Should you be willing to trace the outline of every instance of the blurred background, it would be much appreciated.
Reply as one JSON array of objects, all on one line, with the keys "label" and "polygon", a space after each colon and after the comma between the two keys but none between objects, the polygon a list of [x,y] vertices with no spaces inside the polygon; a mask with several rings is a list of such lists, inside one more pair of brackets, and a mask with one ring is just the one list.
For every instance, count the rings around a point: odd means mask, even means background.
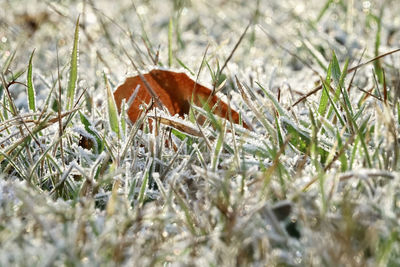
[{"label": "blurred background", "polygon": [[[174,69],[185,69],[195,74],[199,68],[205,49],[209,46],[206,58],[212,69],[216,68],[226,60],[247,25],[251,23],[249,30],[228,65],[226,75],[237,75],[251,85],[255,80],[272,88],[289,86],[300,94],[313,86],[313,82],[319,80],[318,74],[328,66],[332,48],[336,53],[340,61],[350,57],[350,66],[359,60],[363,51],[365,60],[399,45],[400,5],[397,1],[310,1],[306,0],[284,1],[257,0],[253,1],[195,1],[185,0],[157,1],[117,0],[113,1],[99,0],[42,1],[0,0],[0,64],[4,64],[9,55],[15,52],[15,58],[7,71],[15,73],[27,67],[30,54],[35,50],[34,63],[34,77],[39,97],[47,94],[60,66],[61,73],[66,73],[72,47],[75,23],[80,15],[79,88],[89,88],[88,93],[96,96],[103,70],[109,75],[113,88],[129,74],[134,73],[128,54],[142,70],[152,68],[155,64]],[[22,107],[26,104],[24,87],[16,85],[12,93],[21,100],[16,102]],[[202,72],[200,80],[206,83],[211,81],[210,72]],[[384,60],[393,61],[388,64],[395,64],[397,56],[393,55]],[[169,46],[172,51],[172,59],[168,57]],[[172,37],[168,41],[169,31]]]}]

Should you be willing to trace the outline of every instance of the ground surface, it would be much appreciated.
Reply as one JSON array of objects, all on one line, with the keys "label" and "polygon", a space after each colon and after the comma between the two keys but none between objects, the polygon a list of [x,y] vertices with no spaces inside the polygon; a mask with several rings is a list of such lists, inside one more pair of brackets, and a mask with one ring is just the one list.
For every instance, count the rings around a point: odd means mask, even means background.
[{"label": "ground surface", "polygon": [[[97,265],[164,265],[231,266],[235,265],[340,266],[400,266],[400,189],[398,132],[400,123],[398,98],[400,93],[399,53],[390,54],[355,70],[350,68],[400,47],[400,4],[396,1],[195,1],[185,0],[163,1],[98,0],[40,1],[0,0],[0,171],[0,266]],[[132,125],[124,120],[124,113],[116,121],[106,88],[113,90],[129,75],[137,74],[132,62],[143,72],[159,67],[185,72],[205,85],[221,87],[219,95],[236,109],[253,130],[219,120],[202,109],[194,109],[194,113],[204,112],[209,118],[201,128],[201,137],[163,125],[149,128],[149,115]],[[192,114],[184,119],[187,126],[199,131]],[[239,44],[223,71],[219,72],[236,45]],[[79,16],[79,41],[73,33]],[[305,95],[322,84],[322,88],[311,95]],[[249,28],[240,43],[238,41],[250,22]],[[71,89],[75,97],[69,105]]]}]

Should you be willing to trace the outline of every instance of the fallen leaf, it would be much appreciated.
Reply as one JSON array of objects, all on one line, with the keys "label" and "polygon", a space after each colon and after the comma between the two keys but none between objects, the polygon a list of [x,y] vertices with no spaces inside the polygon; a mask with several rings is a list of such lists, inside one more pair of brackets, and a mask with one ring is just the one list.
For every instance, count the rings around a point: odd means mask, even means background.
[{"label": "fallen leaf", "polygon": [[[120,112],[122,99],[126,99],[127,102],[139,84],[140,87],[134,99],[127,112],[130,120],[134,123],[139,117],[141,112],[140,105],[144,103],[149,104],[151,100],[151,94],[155,95],[158,99],[154,102],[160,103],[168,110],[171,115],[177,114],[182,117],[189,112],[191,99],[193,94],[193,101],[195,105],[200,106],[209,100],[208,104],[211,109],[215,104],[216,106],[213,113],[223,118],[229,119],[229,112],[234,123],[239,123],[239,114],[228,106],[225,102],[221,101],[216,95],[212,95],[212,90],[195,82],[184,73],[170,71],[158,69],[154,69],[148,73],[132,77],[128,77],[124,83],[118,87],[114,94],[115,101]],[[243,121],[243,127],[248,127]],[[146,82],[150,88],[147,88],[145,82]]]}]

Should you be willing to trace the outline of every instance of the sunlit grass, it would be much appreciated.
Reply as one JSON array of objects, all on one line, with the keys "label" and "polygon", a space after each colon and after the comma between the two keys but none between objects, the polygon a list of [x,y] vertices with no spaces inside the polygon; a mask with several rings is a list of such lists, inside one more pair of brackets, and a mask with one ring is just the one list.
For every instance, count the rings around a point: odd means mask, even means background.
[{"label": "sunlit grass", "polygon": [[[130,17],[110,17],[100,2],[87,1],[80,16],[62,16],[65,20],[48,22],[51,27],[36,30],[38,36],[54,33],[54,26],[69,28],[63,35],[65,46],[43,52],[45,43],[28,44],[28,54],[15,44],[1,46],[0,129],[0,265],[179,265],[192,264],[201,266],[266,265],[306,266],[310,265],[395,266],[400,263],[399,228],[400,200],[398,131],[400,116],[396,47],[381,47],[385,4],[376,18],[375,39],[366,44],[372,50],[346,54],[342,46],[325,47],[327,42],[317,34],[324,18],[351,8],[344,2],[325,1],[318,10],[314,7],[315,18],[303,20],[310,32],[273,47],[276,54],[282,53],[302,63],[302,70],[292,71],[289,60],[280,60],[282,71],[274,73],[268,82],[266,70],[248,63],[248,57],[275,58],[265,46],[278,43],[270,28],[264,27],[264,14],[248,8],[257,18],[262,28],[247,21],[236,30],[237,18],[243,21],[242,10],[233,3],[222,6],[173,0],[171,12],[162,22],[151,16],[143,16],[147,9],[156,12],[157,8],[147,1],[139,4],[125,3]],[[212,114],[215,107],[193,107],[179,127],[172,127],[172,118],[161,109],[142,114],[134,124],[128,120],[126,103],[118,114],[112,92],[125,74],[119,70],[142,71],[161,66],[184,68],[193,80],[204,79],[239,112],[248,129]],[[207,14],[212,18],[220,8],[232,24],[226,24],[220,34],[228,34],[231,40],[193,46],[185,37],[194,31],[200,41],[207,26],[187,22],[185,12],[204,12],[199,8],[208,8]],[[285,87],[281,76],[298,78],[298,83]],[[59,16],[65,12],[61,5],[48,4]],[[300,18],[278,5],[278,11],[283,10],[297,22]],[[273,8],[258,0],[254,8]],[[45,61],[46,53],[52,54],[54,62]],[[89,18],[96,22],[96,28],[85,23]],[[357,16],[362,17],[365,11],[356,8]],[[135,21],[137,28],[126,26]],[[164,122],[156,121],[157,116],[164,118]],[[143,111],[151,107],[144,104]]]}]

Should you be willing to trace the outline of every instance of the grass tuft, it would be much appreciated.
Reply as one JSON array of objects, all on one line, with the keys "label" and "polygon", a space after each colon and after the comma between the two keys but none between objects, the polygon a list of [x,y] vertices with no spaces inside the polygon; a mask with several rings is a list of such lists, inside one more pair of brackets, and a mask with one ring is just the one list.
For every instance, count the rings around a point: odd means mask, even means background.
[{"label": "grass tuft", "polygon": [[[111,4],[105,0],[67,1],[62,3],[43,1],[27,8],[19,1],[6,1],[3,5],[8,14],[0,18],[0,266],[52,265],[69,266],[127,265],[260,266],[400,266],[400,207],[400,155],[399,52],[395,18],[400,10],[395,0],[388,0],[381,5],[368,1],[292,1],[272,3],[268,1],[221,1],[211,4],[204,0],[140,1],[121,0]],[[139,100],[139,90],[155,91],[149,86],[132,89],[136,97],[124,100],[121,108],[117,110],[112,91],[128,76],[145,73],[156,66],[175,66],[191,75],[239,113],[242,126],[213,114],[218,105],[209,106],[207,100],[199,107],[188,101],[190,113],[178,118],[167,113],[162,103],[142,101],[142,112],[135,123],[130,122],[128,116],[129,105]],[[76,22],[74,36],[70,30],[71,20]],[[251,20],[247,27],[242,22]],[[256,20],[260,27],[253,27]]]}]

